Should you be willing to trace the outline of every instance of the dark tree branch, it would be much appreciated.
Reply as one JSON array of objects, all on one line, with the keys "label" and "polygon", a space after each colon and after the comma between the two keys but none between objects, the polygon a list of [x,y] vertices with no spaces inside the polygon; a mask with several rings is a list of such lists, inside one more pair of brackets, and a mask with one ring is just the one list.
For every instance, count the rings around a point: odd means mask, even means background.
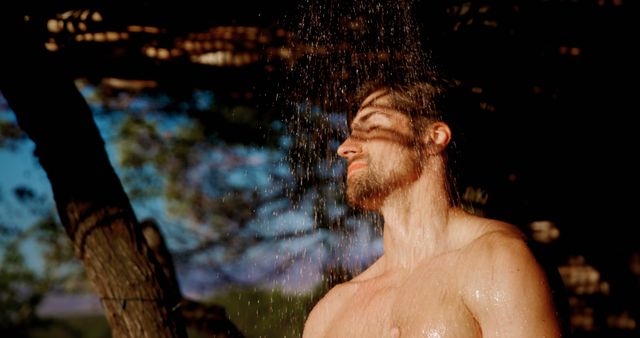
[{"label": "dark tree branch", "polygon": [[[224,308],[216,305],[205,305],[199,302],[182,297],[179,307],[187,326],[207,334],[211,337],[228,338],[243,338],[244,336],[232,322],[228,318]],[[165,243],[164,238],[157,225],[154,220],[148,219],[141,222],[142,231],[147,243],[154,254],[162,269],[173,288],[179,289],[172,257]]]}]

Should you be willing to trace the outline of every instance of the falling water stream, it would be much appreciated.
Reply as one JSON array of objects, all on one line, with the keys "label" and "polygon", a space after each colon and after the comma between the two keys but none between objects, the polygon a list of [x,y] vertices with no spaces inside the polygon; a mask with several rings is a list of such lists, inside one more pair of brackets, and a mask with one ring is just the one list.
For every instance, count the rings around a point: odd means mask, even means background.
[{"label": "falling water stream", "polygon": [[[295,183],[288,187],[288,195],[294,201],[293,207],[310,214],[315,234],[321,239],[313,244],[322,248],[327,253],[321,263],[323,267],[322,291],[349,279],[372,263],[382,252],[380,239],[382,221],[378,215],[358,211],[347,207],[344,199],[346,168],[344,161],[336,155],[336,150],[347,134],[347,113],[361,102],[354,102],[353,97],[360,85],[370,81],[381,81],[386,83],[427,81],[433,77],[434,71],[420,43],[420,29],[412,16],[413,1],[321,0],[301,0],[295,17],[288,17],[283,25],[292,33],[290,49],[291,57],[285,82],[280,87],[278,97],[292,141],[287,160]],[[311,273],[313,269],[301,268],[300,274]],[[309,247],[308,254],[312,255],[318,251]]]},{"label": "falling water stream", "polygon": [[344,182],[346,173],[344,163],[336,154],[337,146],[346,138],[347,126],[346,114],[361,102],[354,102],[353,97],[359,86],[369,81],[400,82],[408,83],[427,80],[432,77],[434,72],[420,43],[420,30],[412,14],[413,0],[388,1],[351,0],[347,1],[327,0],[302,0],[298,6],[297,17],[288,19],[285,25],[294,33],[291,48],[293,57],[282,93],[288,126],[294,140],[289,159],[297,185],[290,191],[292,199],[297,200],[311,187],[318,189],[314,213],[315,227],[319,229],[344,230],[350,217],[357,215],[366,222],[376,224],[380,221],[373,215],[362,215],[352,210],[341,214],[332,211],[344,205]]}]

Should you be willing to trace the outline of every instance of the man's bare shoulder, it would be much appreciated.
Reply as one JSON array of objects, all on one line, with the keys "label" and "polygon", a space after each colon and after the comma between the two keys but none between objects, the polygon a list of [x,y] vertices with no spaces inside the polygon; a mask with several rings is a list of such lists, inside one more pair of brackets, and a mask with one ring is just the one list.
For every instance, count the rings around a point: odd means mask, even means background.
[{"label": "man's bare shoulder", "polygon": [[310,313],[305,323],[304,334],[304,338],[322,337],[327,329],[328,325],[332,322],[334,317],[357,290],[358,286],[362,282],[376,277],[380,272],[380,261],[378,260],[367,269],[349,281],[339,284],[328,291],[314,307]]},{"label": "man's bare shoulder", "polygon": [[466,262],[477,264],[475,271],[478,272],[484,270],[491,271],[495,274],[496,269],[500,269],[514,265],[520,266],[523,264],[535,264],[536,260],[528,246],[528,238],[518,228],[511,224],[496,220],[472,216],[471,222],[478,226],[479,232],[461,250],[461,254],[464,258]]},{"label": "man's bare shoulder", "polygon": [[[463,213],[456,222],[463,225],[458,227],[463,231],[471,233],[469,240],[470,244],[486,243],[488,241],[498,241],[511,239],[524,240],[527,238],[515,225],[502,221]],[[476,229],[472,233],[470,229]]]},{"label": "man's bare shoulder", "polygon": [[348,288],[345,288],[342,284],[333,288],[317,302],[308,316],[305,322],[303,333],[303,338],[308,338],[323,337],[329,323],[333,320],[333,316],[336,314],[337,310],[341,308],[343,304],[342,300],[348,292]]},{"label": "man's bare shoulder", "polygon": [[[518,276],[523,277],[519,272],[523,272],[528,276],[543,278],[543,273],[540,265],[529,246],[527,237],[518,228],[511,224],[496,220],[473,216],[466,220],[472,227],[479,230],[459,251],[460,262],[465,262],[460,267],[460,277],[467,288],[475,291],[479,288],[487,288],[496,287],[495,279],[499,278],[503,283]],[[471,265],[474,269],[468,269]]]},{"label": "man's bare shoulder", "polygon": [[501,222],[489,220],[485,231],[461,251],[461,264],[459,281],[464,301],[471,312],[479,321],[483,330],[502,332],[507,336],[524,336],[520,331],[523,322],[533,323],[528,328],[531,336],[559,336],[559,327],[546,274],[530,248],[526,237],[515,226]]}]

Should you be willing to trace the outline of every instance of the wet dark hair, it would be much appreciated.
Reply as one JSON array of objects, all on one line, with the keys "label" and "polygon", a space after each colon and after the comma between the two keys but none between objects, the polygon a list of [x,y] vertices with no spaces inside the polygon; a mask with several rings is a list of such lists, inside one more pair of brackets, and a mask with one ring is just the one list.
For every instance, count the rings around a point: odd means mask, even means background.
[{"label": "wet dark hair", "polygon": [[413,131],[418,135],[423,131],[425,127],[434,122],[444,122],[452,129],[451,141],[445,150],[443,158],[446,172],[446,187],[450,204],[454,206],[461,206],[462,202],[457,183],[460,172],[458,164],[460,156],[458,146],[462,133],[458,130],[460,110],[465,108],[459,105],[458,95],[459,83],[452,81],[448,81],[392,82],[376,80],[367,82],[358,87],[353,96],[351,107],[347,114],[347,121],[350,126],[358,111],[362,102],[370,95],[378,91],[382,91],[381,95],[390,95],[392,108],[402,113],[406,113],[411,119]]},{"label": "wet dark hair", "polygon": [[438,98],[444,91],[440,86],[427,82],[405,83],[395,83],[391,84],[379,81],[373,81],[366,83],[358,88],[354,96],[352,107],[349,110],[347,118],[350,124],[358,111],[362,102],[370,95],[377,91],[383,91],[384,95],[390,95],[393,109],[407,114],[413,119],[420,117],[425,119],[430,122],[441,121],[442,117],[436,105]]}]

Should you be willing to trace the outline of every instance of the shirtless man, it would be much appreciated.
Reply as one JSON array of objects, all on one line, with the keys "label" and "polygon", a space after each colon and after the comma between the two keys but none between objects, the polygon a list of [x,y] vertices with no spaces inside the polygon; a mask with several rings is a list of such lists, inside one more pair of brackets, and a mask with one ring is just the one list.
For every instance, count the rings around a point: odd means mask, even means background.
[{"label": "shirtless man", "polygon": [[305,323],[303,338],[443,337],[560,337],[561,329],[546,275],[526,244],[524,235],[512,225],[495,220],[478,217],[463,211],[452,196],[452,187],[448,179],[445,150],[451,141],[452,133],[449,126],[433,111],[433,97],[438,91],[425,83],[401,86],[374,88],[362,102],[350,124],[351,134],[338,149],[338,154],[348,161],[347,186],[347,200],[351,205],[380,213],[384,219],[383,237],[384,253],[372,266],[350,281],[336,286],[316,304]]}]

